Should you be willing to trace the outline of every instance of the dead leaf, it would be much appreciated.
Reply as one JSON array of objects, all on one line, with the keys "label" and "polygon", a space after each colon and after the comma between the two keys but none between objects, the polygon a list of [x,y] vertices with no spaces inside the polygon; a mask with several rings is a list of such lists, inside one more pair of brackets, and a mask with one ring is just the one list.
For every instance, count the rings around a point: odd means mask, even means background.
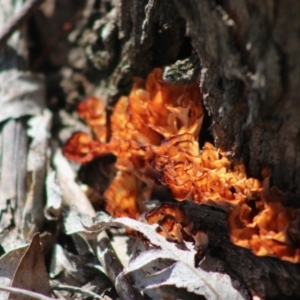
[{"label": "dead leaf", "polygon": [[65,250],[59,245],[55,245],[52,257],[49,275],[51,279],[55,279],[60,281],[61,283],[68,284],[74,286],[81,286],[97,276],[101,275],[101,267],[97,261],[96,257],[77,255],[70,253]]},{"label": "dead leaf", "polygon": [[[0,260],[0,286],[3,287],[9,287],[11,283],[14,274],[21,259],[26,251],[28,247],[27,245],[20,247],[12,250],[3,255]],[[0,299],[4,299],[6,298],[8,293],[3,291],[0,291]]]},{"label": "dead leaf", "polygon": [[[34,236],[30,245],[26,251],[19,264],[13,278],[11,285],[13,287],[24,289],[42,294],[42,295],[51,296],[51,290],[43,254],[40,245],[39,235],[37,232]],[[30,299],[30,297],[22,295],[14,295],[13,299],[21,300]]]},{"label": "dead leaf", "polygon": [[1,110],[0,123],[10,118],[16,119],[22,117],[22,116],[35,115],[40,113],[42,108],[45,107],[45,87],[43,78],[37,74],[33,74],[29,72],[25,72],[19,71],[15,69],[8,69],[10,70],[1,71],[0,76],[0,112]]},{"label": "dead leaf", "polygon": [[126,217],[113,219],[109,219],[104,215],[105,220],[101,220],[101,215],[96,215],[94,225],[88,227],[83,224],[81,230],[77,227],[81,231],[87,231],[95,232],[107,229],[109,227],[127,227],[141,233],[144,237],[148,239],[152,247],[138,255],[133,259],[117,279],[117,284],[121,277],[127,274],[132,274],[137,271],[140,271],[152,264],[151,271],[147,270],[147,276],[141,276],[140,272],[137,277],[133,275],[134,283],[137,287],[146,293],[150,291],[148,296],[154,295],[153,290],[168,286],[174,286],[180,289],[184,288],[185,290],[194,294],[203,296],[208,299],[218,299],[222,300],[245,299],[245,295],[243,295],[233,287],[231,279],[227,274],[223,274],[216,272],[209,272],[194,266],[196,251],[192,243],[186,242],[182,245],[170,242],[156,232],[157,225],[149,225]]},{"label": "dead leaf", "polygon": [[0,234],[1,247],[4,249],[5,253],[12,251],[17,248],[22,247],[27,244],[19,233],[18,228],[13,228],[10,230],[6,230]]},{"label": "dead leaf", "polygon": [[[60,151],[57,151],[55,155],[54,162],[56,169],[59,184],[62,190],[63,198],[63,204],[65,208],[72,207],[76,207],[77,211],[79,211],[82,216],[86,216],[89,221],[95,214],[94,209],[86,196],[80,188],[75,179],[76,176],[66,159],[62,155]],[[95,247],[97,252],[97,256],[103,267],[104,265],[105,273],[114,284],[117,275],[123,270],[123,267],[110,244],[109,239],[104,231],[100,234],[89,234],[88,239],[91,239],[91,244],[96,245],[96,235],[101,236],[101,240],[106,240],[104,248]],[[126,278],[121,285],[116,288],[117,293],[119,294],[121,298],[128,299],[134,295],[135,299],[140,299],[139,294],[135,287],[133,287],[130,281]],[[71,225],[68,229],[72,230],[74,222],[70,221]],[[82,229],[79,218],[79,230]],[[106,246],[110,246],[110,250],[106,251]],[[75,243],[75,234],[72,237]],[[106,255],[101,255],[105,252]],[[67,228],[66,224],[64,224]],[[76,217],[75,222],[76,224]]]},{"label": "dead leaf", "polygon": [[[192,269],[192,266],[183,259],[177,261],[170,266],[162,269],[162,262],[169,262],[170,256],[165,254],[163,250],[152,251],[144,252],[129,264],[128,268],[125,269],[124,273],[132,273],[135,284],[149,296],[152,298],[160,294],[160,289],[163,287],[173,286],[179,289],[184,289],[195,294],[204,296],[207,299],[244,299],[240,293],[232,287],[230,277],[226,274],[222,274],[215,272],[207,272],[199,268]],[[141,276],[141,270],[144,275],[145,276]],[[188,253],[192,256],[192,253]],[[146,267],[146,273],[144,270]]]},{"label": "dead leaf", "polygon": [[123,266],[127,266],[129,262],[128,246],[129,247],[130,247],[134,241],[134,240],[129,237],[130,236],[123,234],[125,235],[114,235],[112,241],[111,239],[111,243],[115,251]]},{"label": "dead leaf", "polygon": [[83,288],[79,287],[75,287],[68,285],[63,285],[61,284],[57,285],[53,284],[53,289],[57,291],[67,291],[72,293],[73,294],[72,297],[74,299],[82,298],[84,295],[88,297],[92,297],[92,299],[101,300],[111,300],[111,298],[105,296],[105,297],[100,296],[93,292]]},{"label": "dead leaf", "polygon": [[55,153],[53,162],[57,173],[57,181],[61,189],[63,197],[63,203],[68,206],[75,205],[79,208],[79,211],[84,211],[90,215],[94,215],[95,212],[90,202],[87,197],[84,193],[80,188],[76,181],[76,175],[66,158],[63,156],[61,150],[57,149]]}]

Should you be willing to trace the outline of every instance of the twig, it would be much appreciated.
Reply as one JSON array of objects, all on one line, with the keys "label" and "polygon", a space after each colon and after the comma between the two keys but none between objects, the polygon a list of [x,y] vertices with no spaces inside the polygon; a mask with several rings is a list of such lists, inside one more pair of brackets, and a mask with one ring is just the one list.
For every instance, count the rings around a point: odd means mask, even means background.
[{"label": "twig", "polygon": [[38,293],[23,289],[11,287],[8,287],[0,286],[0,290],[1,290],[16,294],[19,294],[31,297],[32,298],[40,300],[52,300],[54,299],[41,294],[38,294]]},{"label": "twig", "polygon": [[89,291],[86,290],[79,287],[70,286],[61,284],[54,284],[50,286],[53,288],[51,289],[58,290],[63,290],[72,292],[77,293],[78,293],[91,297],[93,297],[93,299],[105,300],[109,300],[110,298],[106,296],[103,297],[96,294],[96,293]]},{"label": "twig", "polygon": [[30,17],[38,8],[45,0],[28,0],[17,14],[11,18],[0,32],[0,48],[4,46],[12,34]]}]

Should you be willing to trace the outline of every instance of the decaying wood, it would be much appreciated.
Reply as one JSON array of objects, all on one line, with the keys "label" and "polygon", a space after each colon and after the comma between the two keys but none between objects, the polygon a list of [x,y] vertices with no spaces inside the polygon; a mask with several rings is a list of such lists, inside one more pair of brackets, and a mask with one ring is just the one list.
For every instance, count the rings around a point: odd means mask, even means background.
[{"label": "decaying wood", "polygon": [[290,263],[269,257],[257,257],[248,250],[244,248],[233,245],[230,241],[228,227],[227,217],[225,212],[216,209],[205,205],[199,205],[190,201],[186,201],[182,203],[182,207],[188,219],[194,223],[195,228],[206,231],[208,235],[209,243],[209,249],[206,255],[206,259],[200,264],[201,267],[212,271],[216,268],[220,272],[225,272],[234,278],[241,282],[241,284],[245,283],[248,289],[253,291],[262,298],[269,297],[300,296],[300,265]]},{"label": "decaying wood", "polygon": [[[26,133],[26,118],[13,119],[5,118],[5,100],[0,101],[0,106],[4,112],[4,119],[1,120],[0,127],[0,214],[0,224],[1,232],[11,228],[16,224],[20,230],[22,217],[21,216],[21,210],[25,203],[26,187],[26,166],[28,141]],[[15,68],[24,68],[24,57],[18,55],[17,48],[22,44],[19,35],[5,47],[0,50],[0,72],[4,72],[6,69]],[[0,16],[0,21],[3,25],[14,13],[12,6],[2,3],[2,10]],[[0,94],[4,97],[8,88],[2,80],[0,84]],[[2,245],[4,248],[6,245]]]},{"label": "decaying wood", "polygon": [[[84,48],[88,58],[94,69],[93,76],[89,75],[90,80],[97,83],[98,90],[104,100],[108,100],[109,105],[113,105],[120,96],[128,93],[132,83],[132,77],[137,76],[144,77],[156,66],[166,65],[175,62],[177,58],[187,58],[180,52],[183,51],[184,45],[188,45],[188,55],[192,55],[188,37],[184,38],[185,32],[185,21],[180,16],[174,4],[170,1],[165,0],[161,1],[141,1],[131,0],[129,1],[110,1],[102,5],[97,14],[93,14],[91,21],[93,24],[92,30],[88,29],[84,30],[77,39],[78,43]],[[88,69],[87,73],[90,74],[93,69]]]}]

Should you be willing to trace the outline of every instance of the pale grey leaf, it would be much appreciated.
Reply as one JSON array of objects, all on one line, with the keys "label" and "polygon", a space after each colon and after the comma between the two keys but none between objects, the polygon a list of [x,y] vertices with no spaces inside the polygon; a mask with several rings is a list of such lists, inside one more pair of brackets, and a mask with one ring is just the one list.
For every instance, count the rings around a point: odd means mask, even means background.
[{"label": "pale grey leaf", "polygon": [[61,189],[63,197],[63,204],[68,207],[77,206],[79,212],[86,212],[87,215],[94,216],[95,212],[90,201],[81,189],[76,181],[76,174],[72,169],[67,159],[63,155],[60,149],[56,149],[53,162],[55,167],[57,178],[58,183]]},{"label": "pale grey leaf", "polygon": [[28,121],[29,128],[27,132],[29,137],[31,138],[27,161],[27,184],[28,188],[27,192],[25,205],[23,211],[23,230],[24,236],[28,241],[32,236],[32,234],[41,230],[44,219],[44,215],[41,213],[44,209],[44,184],[48,157],[47,153],[48,141],[52,115],[50,111],[45,108],[40,114],[33,117]]},{"label": "pale grey leaf", "polygon": [[46,186],[47,202],[45,210],[46,216],[48,219],[52,219],[54,215],[54,217],[58,217],[60,213],[62,204],[62,191],[60,187],[56,178],[56,172],[54,171],[50,171],[47,176],[46,179]]},{"label": "pale grey leaf", "polygon": [[158,288],[162,286],[168,286],[172,285],[178,288],[183,288],[192,293],[199,295],[203,295],[206,299],[231,300],[244,299],[238,291],[232,287],[231,278],[226,274],[222,274],[215,272],[208,272],[204,271],[200,268],[197,268],[197,277],[184,262],[179,261],[162,271],[154,273],[147,277],[145,277],[139,282],[135,282],[139,287],[139,283],[144,290]]},{"label": "pale grey leaf", "polygon": [[77,233],[91,233],[91,231],[86,230],[83,225],[84,224],[89,224],[86,226],[92,226],[93,223],[92,218],[90,215],[80,213],[75,205],[71,205],[67,213],[65,215],[64,222],[64,226],[66,234],[71,235]]},{"label": "pale grey leaf", "polygon": [[135,257],[124,271],[118,278],[117,282],[126,274],[131,274],[137,287],[145,291],[149,290],[151,295],[161,287],[174,286],[179,289],[183,289],[194,294],[203,296],[207,299],[237,300],[245,299],[233,286],[231,279],[227,274],[223,274],[216,272],[211,272],[203,270],[194,266],[194,259],[196,251],[191,243],[179,244],[170,242],[156,232],[156,225],[150,225],[124,217],[122,218],[117,218],[107,222],[101,221],[93,225],[88,227],[84,225],[86,230],[96,231],[100,231],[110,226],[123,226],[128,227],[141,233],[147,238],[152,245],[160,248],[147,250]]},{"label": "pale grey leaf", "polygon": [[41,76],[27,72],[22,72],[15,69],[11,69],[0,72],[0,112],[1,110],[0,123],[10,118],[16,119],[25,116],[36,115],[40,113],[45,106],[45,87],[43,78]]}]

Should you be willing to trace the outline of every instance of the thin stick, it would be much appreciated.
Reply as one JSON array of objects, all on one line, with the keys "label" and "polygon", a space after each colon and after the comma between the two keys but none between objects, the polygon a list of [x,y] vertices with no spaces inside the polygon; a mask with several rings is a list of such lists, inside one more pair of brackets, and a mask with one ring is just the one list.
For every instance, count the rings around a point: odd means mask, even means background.
[{"label": "thin stick", "polygon": [[52,300],[53,298],[48,297],[44,295],[31,291],[23,289],[12,287],[8,287],[0,286],[0,290],[1,290],[16,294],[27,296],[33,299],[44,300]]},{"label": "thin stick", "polygon": [[7,41],[14,32],[32,15],[45,0],[28,0],[17,14],[10,19],[0,32],[0,47],[1,49],[5,45]]},{"label": "thin stick", "polygon": [[79,287],[70,286],[61,284],[56,285],[54,284],[50,286],[53,288],[51,289],[58,290],[62,290],[71,292],[78,293],[89,296],[89,297],[93,297],[93,299],[104,300],[109,300],[110,298],[106,296],[103,297],[96,294],[96,293],[89,291],[86,290]]}]

